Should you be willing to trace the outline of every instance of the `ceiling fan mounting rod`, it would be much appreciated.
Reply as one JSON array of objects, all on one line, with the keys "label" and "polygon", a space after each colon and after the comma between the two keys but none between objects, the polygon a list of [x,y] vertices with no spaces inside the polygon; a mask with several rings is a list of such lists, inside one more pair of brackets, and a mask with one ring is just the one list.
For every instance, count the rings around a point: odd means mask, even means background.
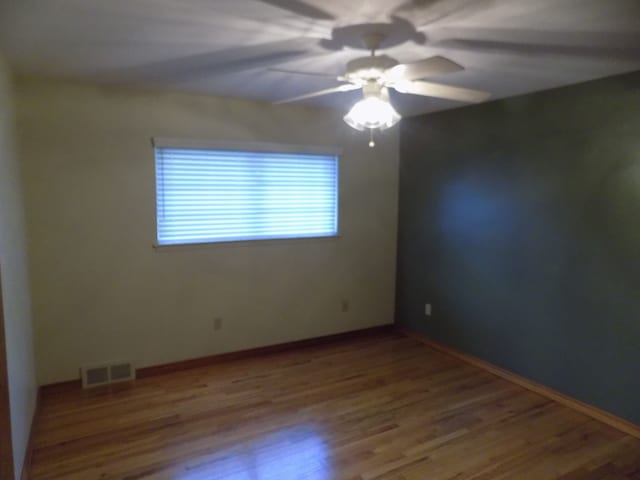
[{"label": "ceiling fan mounting rod", "polygon": [[379,48],[382,43],[385,39],[386,35],[380,32],[373,31],[364,35],[363,36],[364,43],[367,48],[371,51],[371,56],[375,56],[375,53]]}]

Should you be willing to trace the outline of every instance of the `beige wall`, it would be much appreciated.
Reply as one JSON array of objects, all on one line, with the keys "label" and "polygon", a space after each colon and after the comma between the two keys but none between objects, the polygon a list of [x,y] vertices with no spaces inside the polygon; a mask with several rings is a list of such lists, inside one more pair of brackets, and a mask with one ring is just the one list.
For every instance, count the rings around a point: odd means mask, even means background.
[{"label": "beige wall", "polygon": [[3,296],[6,345],[14,461],[16,478],[20,475],[34,411],[36,395],[31,317],[26,250],[24,234],[23,207],[18,168],[13,143],[13,121],[11,81],[9,69],[0,55],[0,264],[2,276],[2,292]]},{"label": "beige wall", "polygon": [[[112,360],[133,360],[139,367],[391,323],[393,318],[397,205],[398,148],[396,130],[385,134],[376,149],[368,149],[366,136],[347,127],[338,113],[305,108],[182,94],[96,86],[23,78],[17,84],[18,137],[20,158],[24,165],[39,382],[47,383],[76,378],[80,364]],[[151,136],[177,137],[339,146],[345,149],[341,160],[340,239],[275,241],[266,243],[216,245],[154,252],[154,175]],[[223,316],[223,329],[215,332],[212,325],[214,316]],[[340,313],[341,298],[350,299],[350,312]]]}]

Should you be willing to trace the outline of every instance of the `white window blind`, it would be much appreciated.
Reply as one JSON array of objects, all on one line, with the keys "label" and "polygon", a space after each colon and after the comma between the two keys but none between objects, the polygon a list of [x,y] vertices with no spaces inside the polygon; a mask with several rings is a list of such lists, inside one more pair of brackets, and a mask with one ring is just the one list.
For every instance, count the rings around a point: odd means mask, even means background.
[{"label": "white window blind", "polygon": [[267,239],[337,236],[338,220],[338,157],[334,155],[258,152],[186,148],[156,147],[157,245],[168,245]]}]

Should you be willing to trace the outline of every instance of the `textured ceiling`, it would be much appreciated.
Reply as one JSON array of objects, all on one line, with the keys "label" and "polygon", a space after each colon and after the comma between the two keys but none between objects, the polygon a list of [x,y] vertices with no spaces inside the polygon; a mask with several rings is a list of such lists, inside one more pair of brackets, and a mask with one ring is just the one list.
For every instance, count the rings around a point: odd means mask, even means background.
[{"label": "textured ceiling", "polygon": [[[0,47],[18,71],[56,76],[86,78],[102,82],[148,85],[227,96],[275,100],[335,86],[347,60],[367,54],[358,47],[357,28],[343,28],[351,25],[377,23],[390,34],[387,45],[408,39],[383,51],[405,63],[436,55],[443,55],[466,67],[464,71],[429,79],[453,85],[490,91],[493,99],[525,93],[640,69],[640,0],[293,0],[0,0]],[[422,113],[461,106],[457,102],[397,94],[392,99],[403,115]],[[306,103],[345,109],[359,97],[357,91],[312,99]]]}]

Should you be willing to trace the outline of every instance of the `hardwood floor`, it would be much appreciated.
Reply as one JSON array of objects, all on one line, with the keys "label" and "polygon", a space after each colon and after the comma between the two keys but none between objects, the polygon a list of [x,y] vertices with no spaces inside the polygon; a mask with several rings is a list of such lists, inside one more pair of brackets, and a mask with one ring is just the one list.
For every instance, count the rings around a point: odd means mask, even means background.
[{"label": "hardwood floor", "polygon": [[139,380],[133,387],[88,392],[48,390],[43,396],[35,432],[32,473],[34,479],[305,480],[344,480],[402,479],[407,480],[474,479],[640,480],[640,441],[585,416],[400,335],[386,334],[258,357]]}]

